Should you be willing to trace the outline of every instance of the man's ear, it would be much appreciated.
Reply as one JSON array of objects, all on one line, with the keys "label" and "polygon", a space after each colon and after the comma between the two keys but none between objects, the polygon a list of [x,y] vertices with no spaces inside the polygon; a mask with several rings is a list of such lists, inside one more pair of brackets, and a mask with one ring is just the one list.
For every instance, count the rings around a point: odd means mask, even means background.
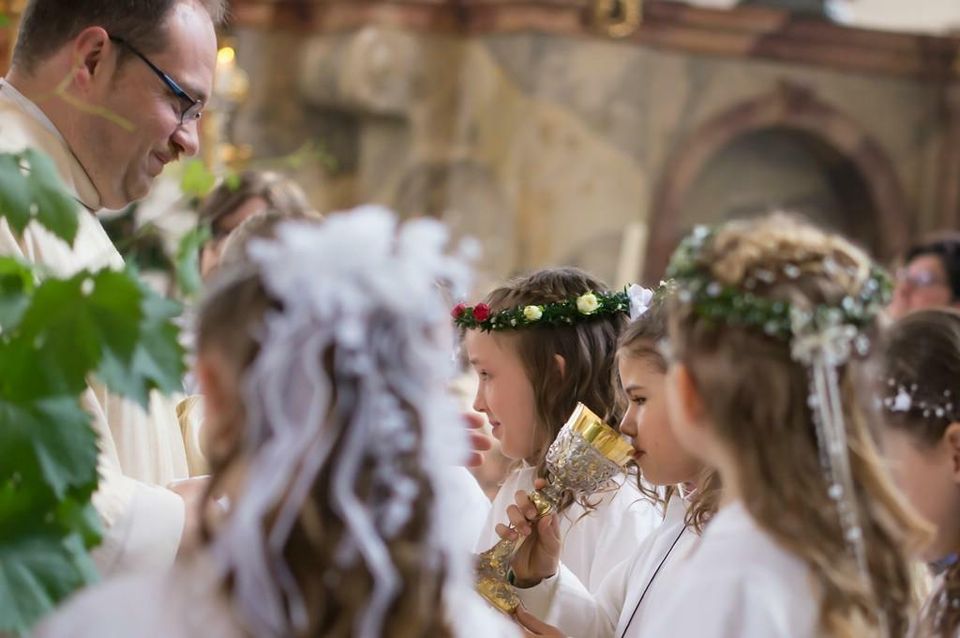
[{"label": "man's ear", "polygon": [[102,27],[87,27],[77,35],[72,42],[71,48],[73,67],[73,82],[76,87],[82,89],[89,88],[96,79],[111,75],[115,69],[116,56],[110,55],[114,48],[121,45],[110,40],[109,34]]}]

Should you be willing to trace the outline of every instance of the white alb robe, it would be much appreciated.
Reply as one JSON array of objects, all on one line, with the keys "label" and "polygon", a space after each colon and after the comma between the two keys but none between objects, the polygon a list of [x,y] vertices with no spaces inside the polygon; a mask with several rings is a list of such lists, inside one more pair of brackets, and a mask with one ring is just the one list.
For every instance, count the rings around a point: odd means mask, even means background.
[{"label": "white alb robe", "polygon": [[451,506],[451,516],[453,520],[450,528],[457,537],[458,545],[466,554],[473,551],[478,531],[483,527],[491,509],[491,502],[483,491],[474,475],[465,467],[451,466],[442,470],[442,480],[447,481],[451,488],[451,492],[456,495],[456,501]]},{"label": "white alb robe", "polygon": [[[101,482],[92,500],[105,525],[105,538],[93,554],[103,576],[117,572],[171,565],[176,554],[184,522],[184,503],[177,494],[158,486],[187,476],[187,463],[172,402],[154,393],[148,413],[136,404],[112,395],[99,384],[91,383],[82,398],[83,405],[92,415],[100,446],[98,465]],[[86,173],[54,126],[41,110],[4,81],[0,80],[0,152],[18,152],[30,146],[50,156],[67,188],[83,206],[92,211],[100,209],[100,197]],[[33,222],[29,225],[21,238],[17,238],[4,220],[0,220],[0,255],[11,256],[42,265],[58,276],[69,276],[82,269],[123,268],[123,261],[95,215],[78,207],[79,228],[75,243],[72,247]]]},{"label": "white alb robe", "polygon": [[668,586],[670,575],[691,551],[698,538],[695,532],[685,524],[686,509],[684,500],[675,495],[668,503],[663,523],[638,545],[624,545],[619,551],[621,556],[627,556],[604,578],[595,594],[590,595],[571,572],[561,569],[556,576],[545,580],[535,587],[526,589],[515,589],[527,610],[544,621],[557,627],[571,638],[639,638],[656,635],[647,631],[671,593]]},{"label": "white alb robe", "polygon": [[[36,638],[248,638],[239,622],[237,612],[222,593],[215,566],[208,554],[202,553],[168,571],[124,576],[80,593],[41,625],[33,634]],[[456,586],[448,589],[446,595],[449,623],[456,638],[520,638],[520,630],[505,617],[494,611],[468,587]]]},{"label": "white alb robe", "polygon": [[762,530],[739,501],[723,507],[709,523],[694,550],[663,582],[669,593],[655,612],[646,635],[679,638],[814,638],[819,636],[820,597],[809,567],[799,558],[778,545],[771,536]]},{"label": "white alb robe", "polygon": [[[562,542],[561,563],[574,574],[589,591],[595,592],[604,578],[624,557],[624,548],[635,548],[660,524],[662,517],[657,508],[642,495],[633,478],[620,475],[616,481],[620,488],[594,496],[598,506],[587,513],[579,504],[573,504],[560,516],[560,529]],[[535,467],[525,466],[510,473],[495,498],[482,533],[476,547],[477,552],[485,551],[499,541],[495,528],[497,523],[509,524],[506,512],[508,506],[515,502],[515,493],[519,490],[532,491],[535,477]]]}]

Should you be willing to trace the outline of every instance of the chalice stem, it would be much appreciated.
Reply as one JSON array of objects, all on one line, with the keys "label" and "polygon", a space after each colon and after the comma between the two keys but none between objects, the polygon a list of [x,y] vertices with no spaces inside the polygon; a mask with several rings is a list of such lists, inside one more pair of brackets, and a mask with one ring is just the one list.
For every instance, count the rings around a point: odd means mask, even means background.
[{"label": "chalice stem", "polygon": [[[477,565],[477,589],[490,603],[505,613],[512,614],[520,602],[508,581],[508,574],[512,561],[524,539],[518,535],[514,538],[504,538],[491,548],[479,555]],[[530,494],[530,499],[537,509],[538,513],[534,523],[556,509],[555,502],[538,490]],[[510,529],[516,529],[511,524]]]}]

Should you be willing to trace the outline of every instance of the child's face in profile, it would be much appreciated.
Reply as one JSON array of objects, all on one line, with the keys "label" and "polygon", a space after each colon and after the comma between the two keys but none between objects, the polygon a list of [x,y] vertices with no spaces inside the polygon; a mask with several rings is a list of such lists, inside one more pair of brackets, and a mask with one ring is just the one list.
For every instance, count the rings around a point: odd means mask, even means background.
[{"label": "child's face in profile", "polygon": [[882,433],[883,450],[894,479],[917,512],[936,528],[934,539],[925,549],[922,556],[924,560],[933,561],[960,550],[960,470],[957,465],[960,461],[956,443],[960,438],[960,424],[954,423],[949,426],[944,436],[934,445],[920,441],[913,433],[896,428],[883,428]]},{"label": "child's face in profile", "polygon": [[631,356],[622,350],[618,359],[619,377],[629,404],[620,425],[621,432],[630,438],[635,450],[634,457],[645,480],[656,485],[672,485],[694,480],[702,467],[699,461],[684,450],[671,429],[667,408],[665,389],[665,374],[649,357]]},{"label": "child's face in profile", "polygon": [[530,459],[538,447],[536,405],[533,387],[519,357],[506,338],[502,338],[477,330],[468,330],[465,339],[465,345],[470,363],[478,377],[478,385],[473,407],[476,411],[485,414],[492,428],[492,434],[501,444],[502,454],[514,460]]}]

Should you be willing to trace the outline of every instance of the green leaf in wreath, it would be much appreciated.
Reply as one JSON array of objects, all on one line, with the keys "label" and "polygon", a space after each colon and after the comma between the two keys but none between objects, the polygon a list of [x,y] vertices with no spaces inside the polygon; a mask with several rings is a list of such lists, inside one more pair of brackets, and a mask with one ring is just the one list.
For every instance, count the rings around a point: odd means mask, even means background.
[{"label": "green leaf in wreath", "polygon": [[0,215],[6,218],[11,228],[16,234],[21,234],[31,219],[31,207],[33,200],[30,185],[27,178],[20,169],[20,155],[0,152]]},{"label": "green leaf in wreath", "polygon": [[95,567],[85,549],[83,539],[77,534],[63,536],[49,532],[21,536],[0,542],[0,633],[7,632],[26,633],[36,621],[48,612],[61,600],[78,588],[98,579]]},{"label": "green leaf in wreath", "polygon": [[79,205],[64,187],[53,162],[49,157],[29,147],[23,154],[29,165],[27,177],[31,190],[32,200],[36,206],[33,216],[40,224],[59,238],[72,245],[77,233],[79,223],[78,210]]}]

